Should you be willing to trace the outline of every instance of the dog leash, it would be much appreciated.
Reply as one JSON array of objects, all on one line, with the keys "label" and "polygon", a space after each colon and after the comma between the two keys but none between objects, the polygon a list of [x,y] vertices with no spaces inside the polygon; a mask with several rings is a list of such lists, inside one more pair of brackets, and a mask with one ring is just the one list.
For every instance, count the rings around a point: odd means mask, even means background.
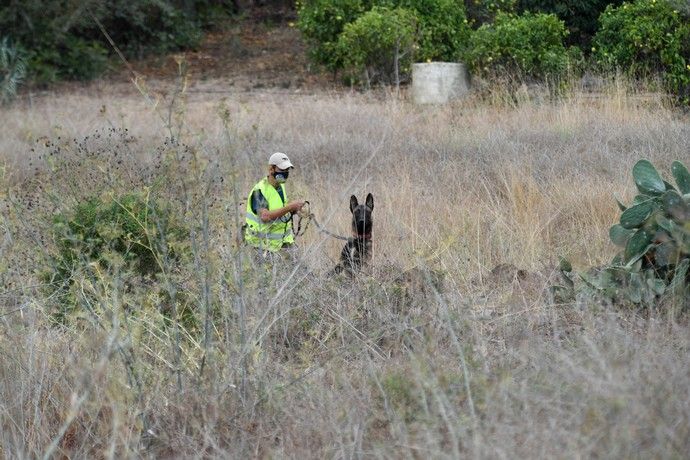
[{"label": "dog leash", "polygon": [[[320,225],[313,212],[304,213],[293,213],[292,217],[294,218],[297,214],[297,225],[295,233],[294,233],[296,237],[302,236],[306,231],[310,223],[312,220],[319,231],[339,240],[348,241],[349,238],[338,235],[329,231]],[[306,223],[304,229],[301,229],[303,219],[306,219]],[[305,206],[308,206],[310,212],[310,205],[309,201],[305,201]],[[294,227],[294,221],[293,224]]]}]

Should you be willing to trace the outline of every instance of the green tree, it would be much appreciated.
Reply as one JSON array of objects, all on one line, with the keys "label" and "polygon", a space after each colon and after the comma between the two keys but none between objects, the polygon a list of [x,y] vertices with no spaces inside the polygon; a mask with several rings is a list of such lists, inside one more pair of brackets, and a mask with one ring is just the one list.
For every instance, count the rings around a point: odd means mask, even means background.
[{"label": "green tree", "polygon": [[222,0],[69,0],[61,1],[23,0],[6,0],[0,10],[0,30],[25,50],[28,76],[34,82],[47,83],[60,79],[91,79],[105,70],[112,50],[101,29],[101,24],[117,45],[129,57],[140,57],[147,53],[165,51],[195,46],[201,38],[204,26],[210,23],[209,15],[230,11],[232,2]]},{"label": "green tree", "polygon": [[346,68],[355,74],[363,74],[367,85],[380,81],[399,85],[401,78],[409,74],[410,67],[417,29],[417,19],[414,13],[403,8],[390,9],[383,7],[375,7],[353,22],[345,26],[344,31],[340,34],[338,44]]},{"label": "green tree", "polygon": [[472,27],[477,28],[485,23],[492,22],[497,14],[500,12],[507,13],[516,13],[517,5],[518,0],[465,0],[464,3],[467,16],[469,22]]},{"label": "green tree", "polygon": [[563,43],[568,33],[563,22],[554,15],[525,13],[522,17],[499,12],[494,23],[483,25],[472,35],[468,51],[465,55],[466,61],[476,75],[491,77],[504,74],[517,75],[521,77],[540,80],[550,76],[559,75],[566,69],[568,62],[568,52]]},{"label": "green tree", "polygon": [[329,70],[334,71],[341,69],[344,64],[341,54],[338,49],[338,39],[345,26],[355,20],[367,11],[371,6],[371,2],[367,0],[306,0],[297,2],[298,16],[298,26],[310,47],[309,54],[311,61],[324,66]]},{"label": "green tree", "polygon": [[610,5],[619,5],[623,0],[517,0],[516,10],[519,12],[548,13],[554,14],[564,21],[569,33],[566,39],[566,44],[589,48],[592,38],[598,29],[598,17]]},{"label": "green tree", "polygon": [[660,73],[670,91],[676,94],[686,103],[690,102],[690,13],[667,0],[638,0],[631,3],[624,3],[620,6],[607,8],[600,18],[601,27],[594,39],[593,55],[599,65],[605,68],[619,68],[625,70],[635,77],[644,77]]},{"label": "green tree", "polygon": [[[454,61],[460,57],[469,40],[470,29],[462,0],[305,0],[298,3],[299,27],[310,46],[310,57],[315,63],[320,64],[333,71],[342,70],[346,65],[341,48],[338,44],[340,37],[347,25],[354,22],[371,10],[376,7],[391,11],[398,9],[407,10],[416,17],[418,26],[416,60],[435,60]],[[372,51],[370,55],[377,54]]]},{"label": "green tree", "polygon": [[457,61],[469,41],[470,29],[465,12],[464,3],[460,0],[393,0],[382,4],[389,4],[393,7],[404,8],[414,12],[419,22],[420,35],[417,59],[424,60]]}]

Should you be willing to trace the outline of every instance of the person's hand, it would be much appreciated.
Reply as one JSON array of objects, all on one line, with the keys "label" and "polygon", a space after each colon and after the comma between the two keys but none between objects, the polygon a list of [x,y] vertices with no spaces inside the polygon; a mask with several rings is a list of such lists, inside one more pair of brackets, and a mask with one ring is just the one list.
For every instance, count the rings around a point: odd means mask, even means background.
[{"label": "person's hand", "polygon": [[298,212],[304,206],[305,202],[297,200],[298,201],[293,201],[289,203],[287,205],[290,211],[294,213]]}]

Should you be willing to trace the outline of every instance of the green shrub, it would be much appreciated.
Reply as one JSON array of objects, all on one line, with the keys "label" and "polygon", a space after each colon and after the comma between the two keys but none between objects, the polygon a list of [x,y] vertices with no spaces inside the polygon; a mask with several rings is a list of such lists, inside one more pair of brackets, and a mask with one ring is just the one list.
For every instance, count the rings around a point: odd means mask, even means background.
[{"label": "green shrub", "polygon": [[597,62],[605,68],[619,68],[627,71],[636,77],[646,77],[660,72],[670,91],[680,96],[686,103],[690,103],[690,12],[678,9],[668,0],[638,0],[633,3],[624,3],[618,7],[608,7],[600,18],[601,27],[594,40],[594,55]]},{"label": "green shrub", "polygon": [[58,74],[58,78],[72,80],[90,80],[100,75],[106,70],[108,62],[108,51],[101,43],[73,36],[70,36],[65,38],[65,42],[61,49],[61,69]]},{"label": "green shrub", "polygon": [[[201,39],[202,33],[200,19],[197,14],[197,10],[207,2],[202,0],[193,0],[186,2],[170,0],[106,0],[99,3],[100,8],[95,11],[101,19],[102,23],[117,45],[129,56],[141,57],[150,52],[161,52],[197,46]],[[94,26],[84,31],[91,38],[102,41],[102,32]]]},{"label": "green shrub", "polygon": [[5,37],[0,40],[0,104],[4,104],[9,102],[15,97],[17,89],[25,77],[26,69],[23,52],[9,42],[9,38]]},{"label": "green shrub", "polygon": [[312,61],[323,66],[332,71],[340,69],[344,66],[341,54],[338,50],[338,39],[345,26],[359,17],[371,7],[371,2],[366,0],[306,0],[297,2],[298,14],[298,27],[310,46],[309,54]]},{"label": "green shrub", "polygon": [[107,67],[107,58],[113,54],[112,47],[104,36],[98,23],[103,26],[120,50],[128,57],[140,57],[146,54],[196,46],[201,38],[203,25],[213,23],[210,16],[224,10],[223,6],[226,2],[228,10],[233,2],[224,0],[97,0],[87,2],[64,2],[33,0],[10,0],[7,5],[0,8],[0,30],[27,51],[27,70],[32,81],[42,84],[61,79],[75,79],[84,80],[99,75]]},{"label": "green shrub", "polygon": [[563,20],[569,33],[566,39],[566,44],[583,47],[588,50],[591,46],[591,40],[599,28],[598,20],[601,13],[610,5],[616,6],[620,4],[623,0],[517,0],[516,11],[520,13],[528,12],[554,14]]},{"label": "green shrub", "polygon": [[421,61],[433,60],[442,61],[457,61],[461,55],[468,43],[471,31],[466,16],[463,2],[459,0],[392,0],[388,2],[380,2],[383,4],[407,9],[414,12],[419,22],[419,49],[416,54],[416,60]]},{"label": "green shrub", "polygon": [[[310,46],[310,56],[313,61],[333,71],[341,70],[347,65],[352,63],[352,59],[346,63],[339,36],[345,31],[347,25],[353,23],[375,7],[378,12],[371,15],[363,21],[377,27],[378,15],[387,13],[392,20],[402,20],[398,16],[403,13],[390,13],[405,10],[414,15],[418,23],[417,48],[415,55],[416,60],[439,60],[452,61],[457,60],[469,40],[470,30],[462,1],[456,0],[308,0],[298,4],[299,27]],[[360,36],[366,35],[361,22],[359,26],[354,26]],[[375,55],[380,50],[372,49],[359,54]],[[351,31],[345,41],[351,41],[356,32]],[[378,67],[385,67],[385,63],[380,63]],[[379,44],[373,44],[375,49]]]},{"label": "green shrub", "polygon": [[465,0],[465,7],[468,20],[473,27],[478,27],[485,23],[493,21],[499,12],[508,13],[514,13],[516,10],[518,2],[517,0]]},{"label": "green shrub", "polygon": [[405,9],[397,8],[393,10],[381,7],[375,7],[353,22],[346,25],[339,38],[338,45],[341,52],[345,68],[356,74],[364,73],[367,84],[379,81],[388,82],[399,82],[401,74],[404,78],[409,73],[416,33],[416,19],[413,13]]},{"label": "green shrub", "polygon": [[74,281],[81,277],[97,278],[98,273],[119,272],[151,279],[164,270],[170,270],[187,251],[186,242],[187,230],[176,221],[171,211],[147,194],[133,193],[119,197],[93,197],[78,204],[73,210],[57,214],[52,222],[52,233],[56,249],[48,261],[48,266],[42,277],[49,283],[51,294],[60,299],[56,318],[61,319],[81,304]]},{"label": "green shrub", "polygon": [[527,13],[521,16],[499,13],[494,23],[481,26],[471,37],[469,49],[465,56],[466,61],[475,74],[486,77],[497,76],[503,74],[516,74],[522,77],[538,79],[561,74],[567,67],[569,54],[562,41],[567,34],[563,21],[551,14],[535,14]]}]

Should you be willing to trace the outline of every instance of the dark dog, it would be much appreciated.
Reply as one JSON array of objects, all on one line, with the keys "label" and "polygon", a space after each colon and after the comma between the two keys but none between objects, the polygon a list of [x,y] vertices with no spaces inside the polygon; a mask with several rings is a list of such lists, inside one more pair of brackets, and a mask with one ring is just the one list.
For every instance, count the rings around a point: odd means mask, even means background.
[{"label": "dark dog", "polygon": [[369,192],[363,205],[359,204],[355,194],[350,197],[350,209],[352,213],[352,228],[353,236],[349,238],[340,255],[340,260],[338,264],[335,268],[335,272],[339,273],[345,270],[348,274],[353,275],[370,262],[372,251],[372,239],[371,239],[373,223],[372,216],[374,205],[373,195]]}]

